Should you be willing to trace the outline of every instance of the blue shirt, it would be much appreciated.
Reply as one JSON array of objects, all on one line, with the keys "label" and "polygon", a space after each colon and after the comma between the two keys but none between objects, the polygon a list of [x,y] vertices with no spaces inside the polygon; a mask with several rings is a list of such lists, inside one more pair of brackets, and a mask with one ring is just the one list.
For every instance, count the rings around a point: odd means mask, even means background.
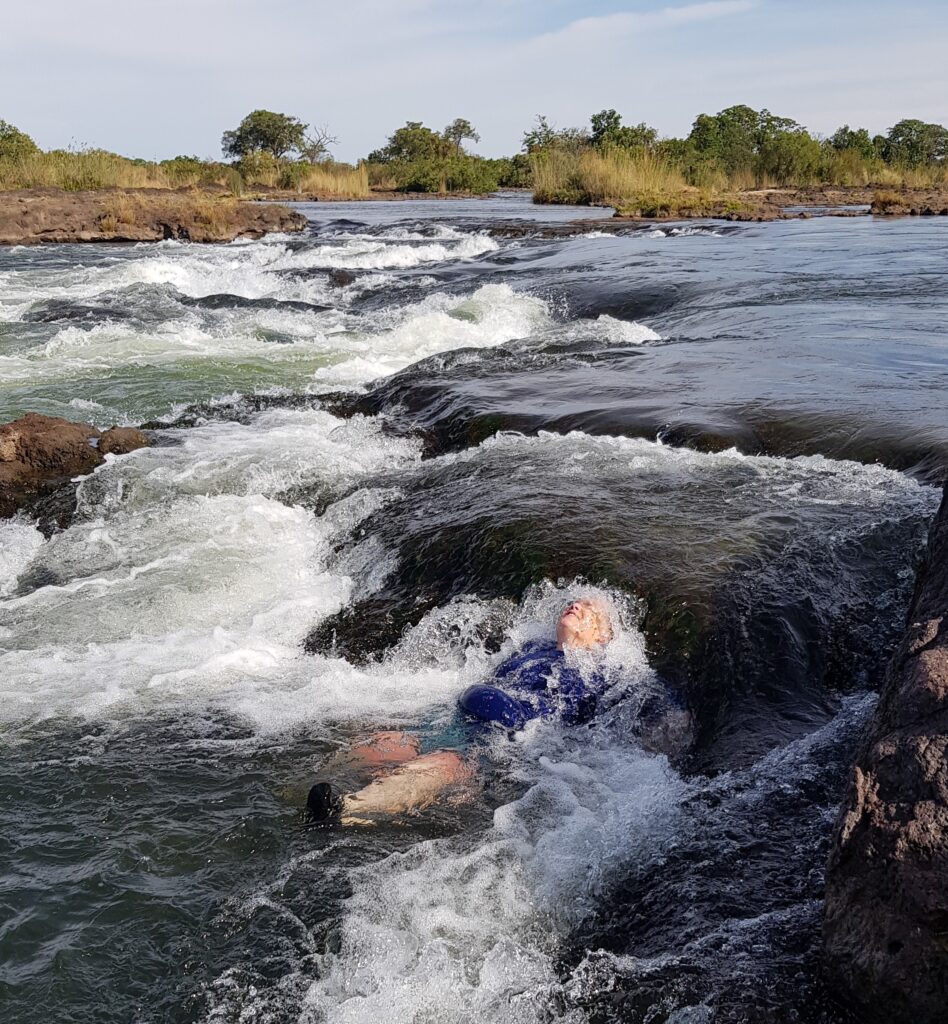
[{"label": "blue shirt", "polygon": [[548,640],[528,642],[521,650],[504,661],[495,671],[492,684],[477,684],[468,688],[459,699],[460,708],[469,716],[481,721],[495,723],[510,729],[520,729],[530,720],[540,717],[557,717],[569,725],[589,721],[595,713],[597,701],[608,685],[601,672],[595,672],[585,678],[577,669],[567,664],[564,653]]}]

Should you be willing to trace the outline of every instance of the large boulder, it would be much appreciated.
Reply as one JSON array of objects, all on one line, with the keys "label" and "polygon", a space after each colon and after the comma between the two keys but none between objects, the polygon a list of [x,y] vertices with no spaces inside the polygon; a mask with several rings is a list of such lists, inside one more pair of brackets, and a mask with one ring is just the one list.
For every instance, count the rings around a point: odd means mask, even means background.
[{"label": "large boulder", "polygon": [[904,638],[890,665],[877,710],[853,770],[848,797],[841,814],[827,872],[824,930],[827,976],[830,987],[869,1024],[944,1024],[948,1019],[948,489],[931,531],[926,557],[919,574]]},{"label": "large boulder", "polygon": [[32,495],[48,487],[90,472],[103,462],[108,454],[125,454],[149,444],[148,436],[134,428],[114,427],[103,432],[89,425],[34,413],[30,413],[12,422],[0,426],[0,516],[10,516]]}]

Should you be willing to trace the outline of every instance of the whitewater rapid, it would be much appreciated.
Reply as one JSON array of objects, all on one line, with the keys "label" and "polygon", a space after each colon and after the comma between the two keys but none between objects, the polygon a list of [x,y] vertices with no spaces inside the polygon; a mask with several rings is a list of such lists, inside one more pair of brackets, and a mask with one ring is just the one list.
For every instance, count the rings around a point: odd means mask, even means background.
[{"label": "whitewater rapid", "polygon": [[[652,325],[604,313],[579,321],[549,292],[499,278],[499,243],[484,231],[400,225],[373,232],[350,226],[306,240],[284,237],[200,248],[174,242],[73,256],[50,251],[0,274],[0,317],[18,331],[0,350],[0,399],[11,414],[32,407],[108,425],[156,420],[156,445],[107,462],[77,484],[75,515],[65,529],[51,531],[25,514],[0,523],[0,728],[8,751],[54,733],[107,738],[157,721],[220,721],[241,732],[233,747],[253,766],[301,742],[321,751],[378,727],[436,728],[450,723],[458,694],[527,642],[545,636],[567,598],[592,595],[612,607],[618,628],[607,666],[622,678],[624,707],[634,710],[662,688],[643,629],[642,604],[595,574],[545,579],[514,600],[470,591],[418,613],[395,645],[362,659],[303,648],[313,629],[384,590],[408,556],[372,523],[424,524],[502,508],[515,525],[546,499],[552,515],[605,492],[625,512],[638,490],[656,497],[662,528],[677,533],[675,572],[729,571],[742,557],[788,573],[787,551],[829,551],[843,567],[864,539],[930,513],[936,491],[890,468],[816,456],[779,458],[736,451],[702,452],[605,432],[499,432],[460,451],[427,456],[420,436],[393,433],[386,416],[338,416],[319,399],[340,389],[362,389],[419,361],[463,350],[473,369],[517,346],[570,360],[580,342],[603,350],[667,344]],[[646,877],[704,835],[811,779],[837,737],[859,727],[872,698],[857,693],[823,729],[713,780],[687,778],[662,755],[644,750],[621,714],[581,732],[538,720],[515,737],[495,737],[473,824],[425,839],[423,820],[400,825],[420,834],[393,854],[382,840],[329,833],[267,880],[227,892],[227,911],[251,937],[255,929],[295,951],[274,980],[245,982],[258,952],[241,953],[205,984],[204,1021],[287,1020],[360,1024],[388,1021],[587,1021],[586,1000],[624,979],[643,980],[678,961],[705,966],[721,948],[746,966],[775,923],[767,914],[729,922],[713,934],[684,935],[681,947],[642,959],[589,949],[564,968],[564,947],[596,917],[624,872]],[[308,874],[346,894],[330,924],[300,919],[286,891]],[[314,752],[284,809],[291,816],[323,763]],[[711,1019],[699,998],[666,1017],[681,1024]],[[720,238],[713,229],[663,229],[661,237]],[[815,919],[814,901],[802,899],[785,912]],[[655,509],[643,504],[635,529],[647,534]],[[329,269],[353,270],[351,284],[332,284]]]}]

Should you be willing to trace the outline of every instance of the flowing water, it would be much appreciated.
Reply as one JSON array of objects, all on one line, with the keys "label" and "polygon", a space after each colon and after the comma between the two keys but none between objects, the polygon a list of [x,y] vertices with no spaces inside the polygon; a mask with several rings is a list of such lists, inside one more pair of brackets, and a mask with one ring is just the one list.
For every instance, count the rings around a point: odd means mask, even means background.
[{"label": "flowing water", "polygon": [[[30,409],[103,425],[149,423],[155,441],[0,524],[0,1007],[10,1022],[137,1022],[802,1021],[840,1024],[848,1019],[818,965],[823,866],[847,766],[905,611],[918,555],[948,462],[948,232],[940,220],[829,219],[566,234],[547,226],[586,214],[503,196],[486,201],[308,205],[309,233],[227,245],[57,246],[0,251],[0,422]],[[573,594],[599,594],[622,624],[608,654],[621,699],[591,728],[541,722],[479,748],[478,787],[465,799],[371,828],[306,827],[299,810],[315,777],[350,781],[338,752],[377,727],[413,729],[435,747],[459,692],[527,640],[547,634],[559,608]],[[666,685],[681,691],[694,717],[694,743],[669,759],[642,746],[636,711]]]}]

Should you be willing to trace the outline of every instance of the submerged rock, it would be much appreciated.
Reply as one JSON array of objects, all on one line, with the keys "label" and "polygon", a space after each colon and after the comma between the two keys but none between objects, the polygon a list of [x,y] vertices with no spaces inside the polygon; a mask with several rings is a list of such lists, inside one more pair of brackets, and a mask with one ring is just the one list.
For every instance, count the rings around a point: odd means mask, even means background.
[{"label": "submerged rock", "polygon": [[941,1024],[948,1014],[948,489],[932,527],[925,561],[920,571],[903,641],[891,662],[870,731],[856,761],[827,869],[824,933],[828,979],[844,1000],[858,1008],[861,1020],[891,1024]]},{"label": "submerged rock", "polygon": [[342,288],[350,285],[357,280],[357,275],[349,270],[337,268],[329,270],[328,275],[329,286]]},{"label": "submerged rock", "polygon": [[150,439],[136,428],[114,427],[103,432],[89,425],[34,413],[30,413],[12,422],[0,426],[0,516],[11,516],[31,495],[76,476],[87,474],[104,462],[106,454],[122,455],[148,445]]}]

